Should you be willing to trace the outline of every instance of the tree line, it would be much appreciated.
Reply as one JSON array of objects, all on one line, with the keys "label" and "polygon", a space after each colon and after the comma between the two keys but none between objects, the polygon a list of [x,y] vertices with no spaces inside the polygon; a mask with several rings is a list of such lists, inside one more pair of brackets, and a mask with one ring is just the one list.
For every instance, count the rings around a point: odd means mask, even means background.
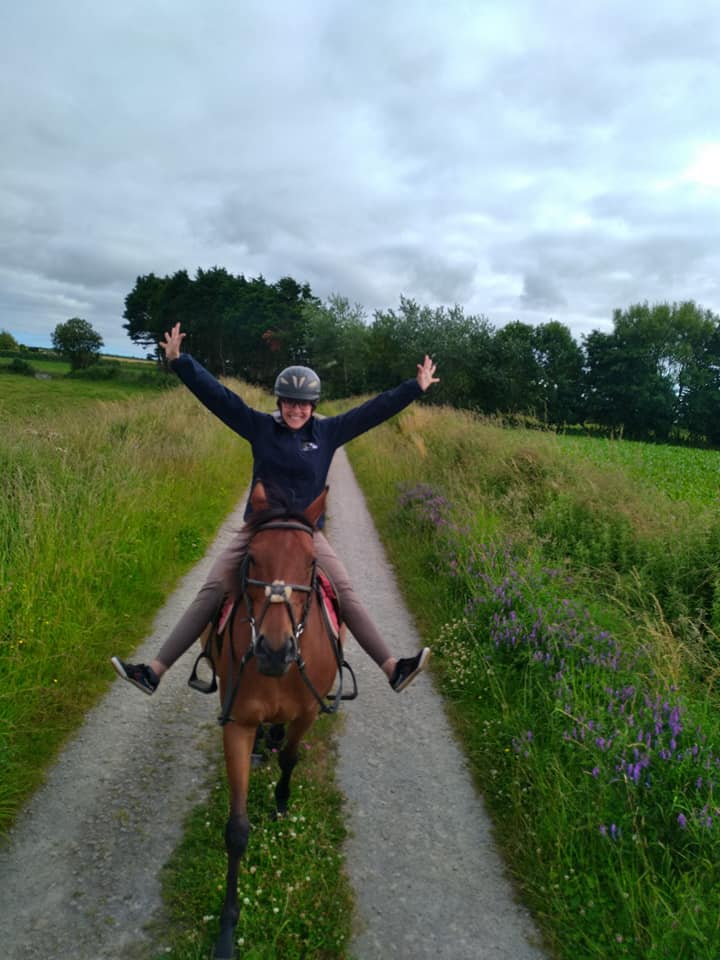
[{"label": "tree line", "polygon": [[567,326],[555,320],[535,326],[516,321],[496,330],[483,315],[466,315],[461,306],[431,308],[401,296],[398,308],[377,311],[369,319],[362,307],[337,294],[321,302],[308,287],[287,276],[272,284],[262,277],[234,276],[222,267],[189,274],[184,269],[164,278],[150,274],[140,277],[125,301],[124,326],[131,340],[152,351],[159,362],[163,359],[157,343],[174,322],[180,321],[188,335],[185,347],[216,375],[234,375],[270,389],[279,369],[290,363],[310,364],[322,377],[325,397],[342,397],[381,390],[413,375],[416,364],[427,351],[437,362],[442,379],[431,400],[487,414],[530,416],[554,428],[587,423],[632,439],[680,440],[720,445],[720,317],[690,301],[682,303],[636,304],[614,311],[612,332],[591,331],[578,345]]}]

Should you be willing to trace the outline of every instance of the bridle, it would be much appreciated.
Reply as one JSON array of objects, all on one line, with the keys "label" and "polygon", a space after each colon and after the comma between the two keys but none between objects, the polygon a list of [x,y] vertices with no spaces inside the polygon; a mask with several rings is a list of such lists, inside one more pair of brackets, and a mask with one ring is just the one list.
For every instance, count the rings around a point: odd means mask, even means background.
[{"label": "bridle", "polygon": [[[248,542],[248,549],[241,562],[239,573],[240,594],[244,599],[247,615],[242,621],[250,624],[251,642],[238,664],[237,676],[233,684],[234,647],[232,637],[236,608],[233,609],[227,629],[229,640],[229,672],[222,712],[218,722],[223,726],[232,719],[230,712],[239,688],[244,667],[255,654],[260,629],[271,604],[282,603],[285,607],[292,626],[292,660],[297,666],[305,683],[317,701],[322,713],[335,713],[339,707],[341,699],[345,699],[342,694],[343,660],[340,645],[334,639],[328,623],[323,619],[338,667],[339,675],[338,689],[332,700],[332,704],[329,708],[308,677],[300,646],[301,639],[314,597],[318,594],[317,561],[313,558],[309,584],[287,583],[281,580],[268,581],[250,577],[249,572],[253,562],[250,548],[253,538],[259,533],[274,529],[295,530],[313,536],[314,526],[309,520],[299,519],[273,519],[258,525]],[[261,587],[264,593],[264,601],[257,617],[248,587]],[[293,593],[306,594],[300,619],[296,621],[292,601]]]},{"label": "bridle", "polygon": [[[285,607],[292,626],[292,638],[297,651],[311,605],[313,596],[317,589],[317,562],[313,559],[309,584],[287,583],[281,580],[267,581],[251,578],[248,574],[252,562],[252,554],[248,548],[240,570],[240,592],[244,598],[247,611],[246,621],[251,625],[251,648],[254,654],[259,630],[271,604],[282,603]],[[254,535],[272,529],[295,530],[313,535],[313,528],[311,524],[297,521],[276,521],[261,525]],[[264,602],[258,617],[254,615],[252,599],[248,590],[250,586],[264,588]],[[301,618],[296,623],[292,600],[293,593],[305,593],[305,598]]]}]

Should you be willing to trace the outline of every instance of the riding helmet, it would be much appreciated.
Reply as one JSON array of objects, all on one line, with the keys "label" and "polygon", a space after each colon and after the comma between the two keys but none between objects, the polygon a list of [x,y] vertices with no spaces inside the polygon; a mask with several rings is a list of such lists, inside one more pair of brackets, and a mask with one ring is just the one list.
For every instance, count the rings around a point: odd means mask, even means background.
[{"label": "riding helmet", "polygon": [[274,394],[279,398],[290,399],[314,403],[320,399],[321,385],[319,376],[310,368],[298,365],[294,365],[286,368],[279,373],[275,381]]}]

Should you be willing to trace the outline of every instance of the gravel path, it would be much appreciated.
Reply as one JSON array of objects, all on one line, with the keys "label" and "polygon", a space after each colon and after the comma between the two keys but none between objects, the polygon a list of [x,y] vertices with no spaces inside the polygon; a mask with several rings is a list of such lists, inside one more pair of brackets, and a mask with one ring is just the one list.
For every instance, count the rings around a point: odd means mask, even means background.
[{"label": "gravel path", "polygon": [[[218,746],[215,698],[198,695],[186,686],[193,655],[192,651],[167,675],[155,697],[147,698],[118,680],[53,766],[45,786],[33,797],[0,851],[0,955],[6,960],[146,960],[159,945],[142,928],[162,912],[158,872],[177,844],[184,815],[202,798],[209,743]],[[352,949],[357,960],[378,958],[536,960],[544,958],[526,912],[516,905],[492,841],[489,824],[428,677],[422,677],[402,695],[393,694],[381,673],[351,640],[348,650],[360,684],[360,699],[345,705],[346,720],[340,743],[339,782],[348,799],[349,824],[348,865],[357,896],[356,934]],[[331,475],[330,524],[331,537],[396,653],[414,653],[419,643],[343,451],[338,452]],[[240,521],[240,507],[226,523],[208,555],[185,577],[158,615],[150,637],[135,654],[148,661]]]}]

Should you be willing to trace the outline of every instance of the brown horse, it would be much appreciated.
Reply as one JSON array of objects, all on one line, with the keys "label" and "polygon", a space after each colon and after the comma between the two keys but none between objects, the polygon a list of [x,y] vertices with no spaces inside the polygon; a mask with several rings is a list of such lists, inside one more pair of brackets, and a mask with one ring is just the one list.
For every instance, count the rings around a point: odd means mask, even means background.
[{"label": "brown horse", "polygon": [[[288,724],[285,743],[278,755],[281,774],[275,790],[277,815],[286,813],[292,772],[297,761],[300,742],[321,711],[329,712],[325,702],[338,674],[342,680],[342,647],[332,636],[321,609],[314,552],[313,531],[325,508],[327,489],[300,515],[270,505],[263,484],[257,483],[251,494],[252,516],[244,528],[249,537],[247,554],[239,569],[235,605],[222,642],[218,666],[225,760],[230,790],[230,811],[224,835],[228,861],[225,896],[215,950],[216,960],[235,957],[235,930],[240,914],[237,890],[239,863],[247,845],[250,829],[246,804],[256,731],[264,724]],[[339,693],[332,710],[338,706]]]}]

